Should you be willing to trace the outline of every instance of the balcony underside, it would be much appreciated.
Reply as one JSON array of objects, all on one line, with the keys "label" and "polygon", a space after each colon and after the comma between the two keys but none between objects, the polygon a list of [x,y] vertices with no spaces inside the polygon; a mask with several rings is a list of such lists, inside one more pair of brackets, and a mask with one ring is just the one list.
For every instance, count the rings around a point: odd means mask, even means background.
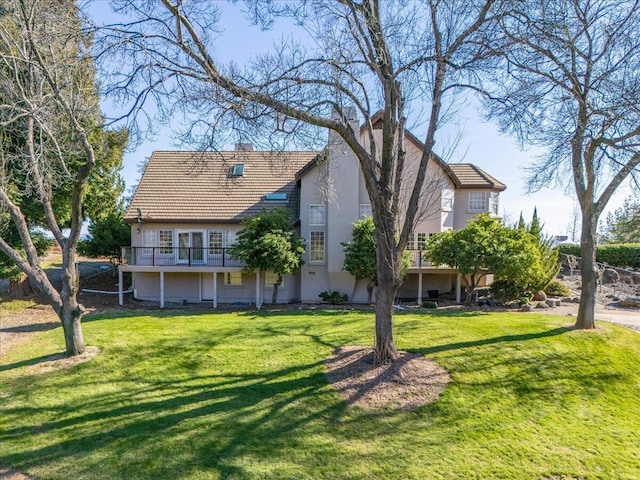
[{"label": "balcony underside", "polygon": [[219,266],[195,265],[158,265],[154,266],[134,265],[129,265],[125,264],[119,266],[120,271],[125,272],[143,272],[156,273],[160,272],[199,273],[211,273],[234,272],[241,272],[243,267],[235,267],[227,266],[223,267]]}]

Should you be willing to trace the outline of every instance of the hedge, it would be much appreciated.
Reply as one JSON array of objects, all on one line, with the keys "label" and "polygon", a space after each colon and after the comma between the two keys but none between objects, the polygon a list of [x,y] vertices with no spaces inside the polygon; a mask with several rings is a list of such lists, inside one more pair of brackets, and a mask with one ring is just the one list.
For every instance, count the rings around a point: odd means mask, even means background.
[{"label": "hedge", "polygon": [[[605,263],[615,267],[640,269],[640,244],[605,244],[597,247],[596,257],[596,261],[600,263]],[[560,253],[581,257],[581,249],[579,245],[562,245],[560,248]]]}]

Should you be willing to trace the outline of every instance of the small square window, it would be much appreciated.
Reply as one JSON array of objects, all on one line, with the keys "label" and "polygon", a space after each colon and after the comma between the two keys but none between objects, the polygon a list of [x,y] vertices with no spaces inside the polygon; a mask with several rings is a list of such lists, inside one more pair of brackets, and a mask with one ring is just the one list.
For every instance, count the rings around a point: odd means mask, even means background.
[{"label": "small square window", "polygon": [[241,272],[226,272],[222,275],[224,275],[224,285],[231,286],[241,286],[242,284],[242,276]]},{"label": "small square window", "polygon": [[313,204],[309,206],[309,224],[313,226],[321,226],[325,225],[325,205],[321,204]]},{"label": "small square window", "polygon": [[230,174],[232,176],[243,176],[244,170],[244,164],[240,163],[239,164],[235,164],[231,167]]},{"label": "small square window", "polygon": [[486,192],[469,192],[469,211],[477,212],[481,211],[485,211],[487,208],[487,201]]}]

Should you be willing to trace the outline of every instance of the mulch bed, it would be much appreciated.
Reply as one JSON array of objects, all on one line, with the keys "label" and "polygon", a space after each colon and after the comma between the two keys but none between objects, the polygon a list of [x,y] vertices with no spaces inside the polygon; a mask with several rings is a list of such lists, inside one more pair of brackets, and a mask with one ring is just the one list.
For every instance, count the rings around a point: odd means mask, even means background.
[{"label": "mulch bed", "polygon": [[376,366],[373,360],[373,351],[371,347],[357,346],[344,346],[335,350],[333,355],[325,362],[326,374],[330,384],[349,405],[355,405],[366,410],[397,410],[408,411],[436,401],[451,380],[448,372],[435,362],[419,354],[400,352],[396,360],[388,364]]}]

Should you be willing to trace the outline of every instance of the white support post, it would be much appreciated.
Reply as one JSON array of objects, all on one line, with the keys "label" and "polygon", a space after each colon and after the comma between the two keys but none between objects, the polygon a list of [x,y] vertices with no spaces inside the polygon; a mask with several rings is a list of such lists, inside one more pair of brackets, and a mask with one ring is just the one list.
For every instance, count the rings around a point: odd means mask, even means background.
[{"label": "white support post", "polygon": [[457,304],[461,304],[461,276],[459,272],[456,276],[456,284],[455,288],[456,302]]},{"label": "white support post", "polygon": [[119,270],[118,268],[118,292],[119,306],[123,306],[123,273],[120,268]]},{"label": "white support post", "polygon": [[422,305],[422,298],[423,280],[423,276],[422,272],[419,272],[418,277],[418,292],[417,301],[418,305]]},{"label": "white support post", "polygon": [[213,272],[213,308],[217,310],[217,272]]},{"label": "white support post", "polygon": [[160,270],[160,308],[164,308],[164,272]]},{"label": "white support post", "polygon": [[260,308],[260,269],[257,269],[256,274],[256,308]]}]

